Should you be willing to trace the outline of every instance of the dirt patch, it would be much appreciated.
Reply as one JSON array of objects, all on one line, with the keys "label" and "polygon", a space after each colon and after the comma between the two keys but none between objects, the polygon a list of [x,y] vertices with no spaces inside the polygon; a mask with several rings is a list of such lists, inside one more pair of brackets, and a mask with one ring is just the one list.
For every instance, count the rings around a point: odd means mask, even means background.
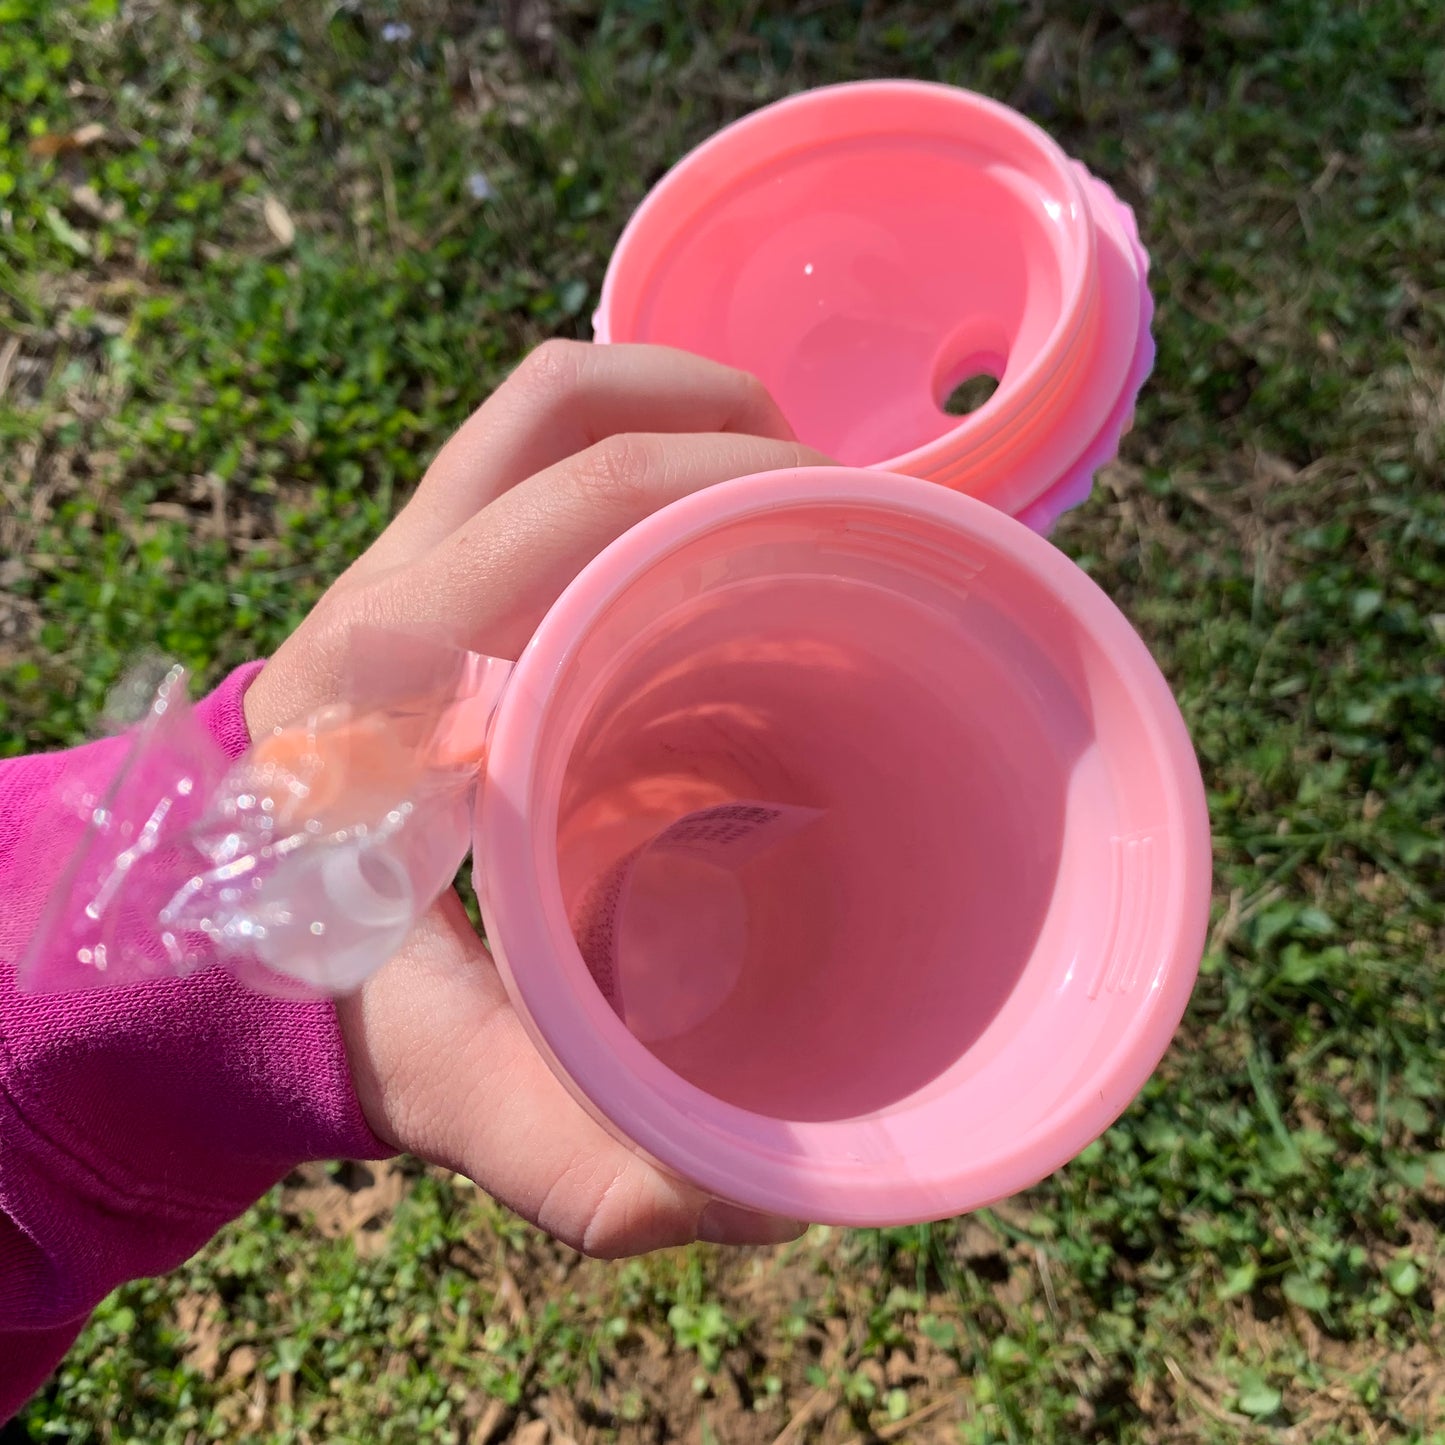
[{"label": "dirt patch", "polygon": [[[959,1280],[913,1279],[918,1260],[894,1261],[892,1289],[855,1236],[823,1229],[782,1250],[676,1251],[630,1265],[587,1261],[484,1202],[477,1226],[451,1246],[448,1262],[475,1280],[486,1303],[476,1329],[501,1327],[524,1349],[510,1400],[475,1392],[461,1409],[466,1445],[872,1445],[888,1441],[957,1441],[958,1427],[979,1409],[973,1354],[1029,1321],[1079,1366],[1070,1393],[1080,1441],[1115,1439],[1121,1419],[1145,1425],[1152,1440],[1191,1442],[1204,1431],[1302,1445],[1327,1428],[1361,1439],[1387,1438],[1392,1426],[1445,1420],[1445,1354],[1424,1340],[1402,1351],[1333,1339],[1309,1314],[1292,1306],[1266,1313],[1245,1299],[1230,1308],[1227,1332],[1242,1359],[1261,1362],[1282,1390],[1281,1413],[1265,1422],[1239,1412],[1234,1367],[1221,1360],[1217,1330],[1177,1338],[1152,1375],[1099,1352],[1089,1321],[1069,1308],[1068,1285],[1028,1236],[1033,1217],[1026,1201],[1012,1201],[950,1230],[946,1256],[920,1268],[958,1271]],[[415,1175],[434,1173],[464,1198],[471,1187],[406,1160],[379,1164],[305,1167],[281,1190],[281,1210],[301,1228],[353,1239],[361,1256],[374,1259],[391,1244],[395,1213]],[[189,1367],[234,1381],[236,1409],[255,1413],[259,1389],[272,1407],[280,1397],[257,1382],[255,1351],[222,1345],[218,1301],[187,1294],[175,1306]],[[558,1361],[545,1322],[549,1306],[564,1301],[568,1329],[603,1341],[582,1373]],[[1290,1360],[1307,1361],[1312,1379],[1289,1382]]]},{"label": "dirt patch", "polygon": [[367,1259],[382,1253],[388,1243],[390,1221],[406,1190],[406,1170],[400,1161],[360,1163],[349,1161],[339,1165],[309,1164],[294,1172],[281,1189],[281,1211],[289,1218],[309,1221],[325,1238],[352,1237],[358,1254]]}]

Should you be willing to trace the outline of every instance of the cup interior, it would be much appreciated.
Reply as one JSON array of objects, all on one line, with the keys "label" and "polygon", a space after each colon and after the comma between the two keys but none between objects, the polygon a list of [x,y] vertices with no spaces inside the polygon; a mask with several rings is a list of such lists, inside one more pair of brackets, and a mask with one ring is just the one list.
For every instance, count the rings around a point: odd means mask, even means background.
[{"label": "cup interior", "polygon": [[[943,518],[878,506],[801,500],[719,524],[633,575],[586,628],[542,714],[526,817],[556,820],[555,834],[539,841],[547,899],[574,926],[587,900],[639,846],[684,815],[736,802],[807,809],[809,821],[737,867],[654,856],[609,947],[645,1025],[632,1038],[654,1063],[634,1073],[655,1093],[678,1088],[688,1111],[727,1137],[792,1161],[793,1205],[818,1217],[860,1217],[878,1177],[908,1180],[911,1216],[953,1212],[998,1195],[979,1182],[1004,1159],[1042,1159],[1033,1178],[1058,1165],[1047,1139],[1082,1108],[1118,1113],[1144,1074],[1120,1097],[1116,1060],[1150,1030],[1144,1073],[1157,1061],[1187,993],[1198,878],[1191,875],[1197,825],[1165,686],[1122,617],[1087,618],[1021,560],[1005,519],[990,516],[971,538]],[[597,1000],[599,987],[574,934],[559,969],[568,989]],[[597,1064],[592,1049],[560,1061],[575,1077]],[[930,507],[984,512],[980,504],[950,496]],[[851,1216],[834,1196],[852,1188]]]}]

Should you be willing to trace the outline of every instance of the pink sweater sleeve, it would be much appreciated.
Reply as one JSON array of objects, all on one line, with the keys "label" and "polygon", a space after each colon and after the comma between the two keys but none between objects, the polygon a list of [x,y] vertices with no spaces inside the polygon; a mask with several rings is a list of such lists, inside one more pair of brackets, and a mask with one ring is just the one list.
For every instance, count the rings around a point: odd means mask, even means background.
[{"label": "pink sweater sleeve", "polygon": [[[393,1152],[368,1129],[354,1096],[334,1008],[329,1004],[283,1002],[249,993],[219,968],[112,992],[42,997],[16,992],[15,967],[53,880],[75,844],[81,825],[52,804],[59,779],[106,780],[124,745],[108,739],[72,751],[0,762],[0,1423],[14,1413],[60,1361],[97,1302],[123,1281],[174,1268],[301,1161],[336,1157],[377,1158]],[[241,699],[259,663],[234,672],[198,709],[206,727],[232,757],[248,745]]]}]

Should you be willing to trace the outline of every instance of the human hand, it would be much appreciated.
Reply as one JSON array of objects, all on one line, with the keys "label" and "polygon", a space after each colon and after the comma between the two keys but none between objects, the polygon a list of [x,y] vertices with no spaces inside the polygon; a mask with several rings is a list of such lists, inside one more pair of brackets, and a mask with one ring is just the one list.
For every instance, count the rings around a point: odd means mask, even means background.
[{"label": "human hand", "polygon": [[[777,407],[755,379],[717,364],[664,348],[548,342],[531,355],[441,450],[412,499],[372,547],[342,576],[251,684],[244,703],[253,738],[336,699],[349,633],[358,626],[429,628],[442,640],[487,655],[515,658],[565,585],[608,543],[662,505],[717,482],[761,471],[828,462],[796,441]],[[458,897],[448,890],[397,956],[337,1008],[358,1095],[371,1129],[394,1146],[458,1170],[534,1223],[589,1255],[616,1257],[699,1239],[730,1243],[775,1243],[797,1236],[800,1225],[747,1213],[664,1174],[608,1134],[577,1105],[533,1047]]]}]

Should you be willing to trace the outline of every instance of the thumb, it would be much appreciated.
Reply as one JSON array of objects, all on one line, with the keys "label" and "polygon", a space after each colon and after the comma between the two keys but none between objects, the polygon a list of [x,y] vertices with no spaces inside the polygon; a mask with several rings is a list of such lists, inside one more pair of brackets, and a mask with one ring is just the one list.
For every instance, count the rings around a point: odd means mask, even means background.
[{"label": "thumb", "polygon": [[751,1213],[711,1197],[662,1171],[600,1127],[567,1092],[530,1041],[497,972],[454,893],[448,892],[417,929],[401,953],[338,1008],[359,1096],[372,1129],[399,1147],[462,1172],[519,1214],[584,1253],[606,1259],[702,1240],[724,1243],[779,1243],[799,1236],[801,1225]]}]

